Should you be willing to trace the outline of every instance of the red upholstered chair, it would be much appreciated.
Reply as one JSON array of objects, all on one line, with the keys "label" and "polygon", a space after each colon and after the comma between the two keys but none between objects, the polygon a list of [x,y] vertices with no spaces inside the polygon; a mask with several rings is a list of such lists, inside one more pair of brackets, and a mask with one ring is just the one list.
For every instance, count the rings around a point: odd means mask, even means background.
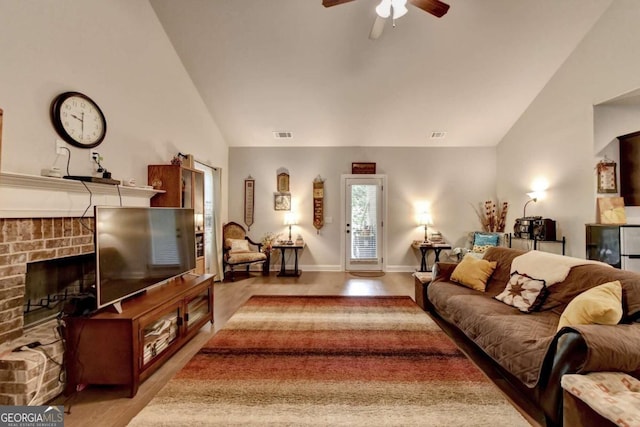
[{"label": "red upholstered chair", "polygon": [[249,272],[250,266],[254,264],[259,264],[263,265],[262,272],[268,271],[268,258],[266,254],[261,251],[262,244],[254,241],[249,238],[244,227],[236,222],[229,222],[223,226],[223,268],[225,279],[227,278],[227,268],[230,280],[234,281],[234,268],[242,266],[246,268],[247,275]]}]

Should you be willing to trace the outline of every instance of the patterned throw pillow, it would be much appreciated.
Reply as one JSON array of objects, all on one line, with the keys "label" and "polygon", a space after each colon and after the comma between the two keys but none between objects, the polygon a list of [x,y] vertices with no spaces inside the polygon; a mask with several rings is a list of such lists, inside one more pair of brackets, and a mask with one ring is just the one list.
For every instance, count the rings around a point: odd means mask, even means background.
[{"label": "patterned throw pillow", "polygon": [[226,242],[227,249],[228,247],[231,252],[237,252],[248,251],[250,250],[248,241],[244,239],[235,239],[227,238],[225,244]]},{"label": "patterned throw pillow", "polygon": [[521,274],[516,271],[512,274],[508,283],[503,292],[493,298],[514,307],[525,313],[531,313],[539,308],[548,294],[545,281],[532,278],[524,274]]},{"label": "patterned throw pillow", "polygon": [[472,252],[480,253],[484,253],[488,248],[493,247],[498,245],[499,238],[499,234],[485,233],[476,232],[474,235],[473,247]]}]

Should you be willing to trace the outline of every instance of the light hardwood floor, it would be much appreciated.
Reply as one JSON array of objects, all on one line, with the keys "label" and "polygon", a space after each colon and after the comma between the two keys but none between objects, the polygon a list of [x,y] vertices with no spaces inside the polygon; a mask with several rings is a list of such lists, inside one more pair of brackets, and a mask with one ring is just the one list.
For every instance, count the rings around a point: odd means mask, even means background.
[{"label": "light hardwood floor", "polygon": [[60,397],[51,403],[58,405],[65,405],[65,427],[108,426],[125,426],[186,363],[213,334],[222,327],[235,311],[253,295],[351,295],[355,296],[376,295],[405,295],[414,298],[414,281],[410,273],[387,273],[381,277],[356,277],[348,273],[332,272],[304,272],[299,278],[277,278],[273,272],[268,278],[255,274],[247,278],[240,277],[234,282],[216,283],[214,289],[214,326],[208,325],[202,328],[193,340],[186,345],[164,365],[141,385],[135,398],[129,398],[127,389],[120,387],[104,387],[92,386],[68,398]]}]

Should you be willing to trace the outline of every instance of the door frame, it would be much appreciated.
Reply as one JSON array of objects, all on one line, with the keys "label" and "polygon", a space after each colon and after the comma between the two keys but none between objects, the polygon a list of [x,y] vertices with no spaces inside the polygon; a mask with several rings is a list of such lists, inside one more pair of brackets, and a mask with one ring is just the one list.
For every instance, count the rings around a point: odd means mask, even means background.
[{"label": "door frame", "polygon": [[340,180],[340,191],[341,197],[340,222],[341,226],[340,239],[340,267],[341,271],[346,271],[346,192],[346,185],[347,179],[380,179],[382,183],[381,199],[381,219],[382,223],[381,232],[382,249],[380,255],[382,258],[381,268],[384,273],[387,269],[387,219],[387,198],[386,194],[387,188],[387,175],[383,174],[342,174]]}]

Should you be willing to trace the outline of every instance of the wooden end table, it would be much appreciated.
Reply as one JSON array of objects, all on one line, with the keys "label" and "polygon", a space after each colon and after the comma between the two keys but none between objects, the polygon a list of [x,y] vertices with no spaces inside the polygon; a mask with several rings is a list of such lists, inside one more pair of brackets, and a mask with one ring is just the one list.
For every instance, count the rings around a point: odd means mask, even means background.
[{"label": "wooden end table", "polygon": [[[298,267],[298,251],[304,248],[305,246],[304,244],[300,245],[294,244],[290,245],[286,244],[277,244],[272,247],[281,251],[281,266],[279,274],[278,272],[278,277],[297,277],[301,275],[301,272]],[[286,250],[294,250],[294,270],[287,270],[286,265]]]}]

